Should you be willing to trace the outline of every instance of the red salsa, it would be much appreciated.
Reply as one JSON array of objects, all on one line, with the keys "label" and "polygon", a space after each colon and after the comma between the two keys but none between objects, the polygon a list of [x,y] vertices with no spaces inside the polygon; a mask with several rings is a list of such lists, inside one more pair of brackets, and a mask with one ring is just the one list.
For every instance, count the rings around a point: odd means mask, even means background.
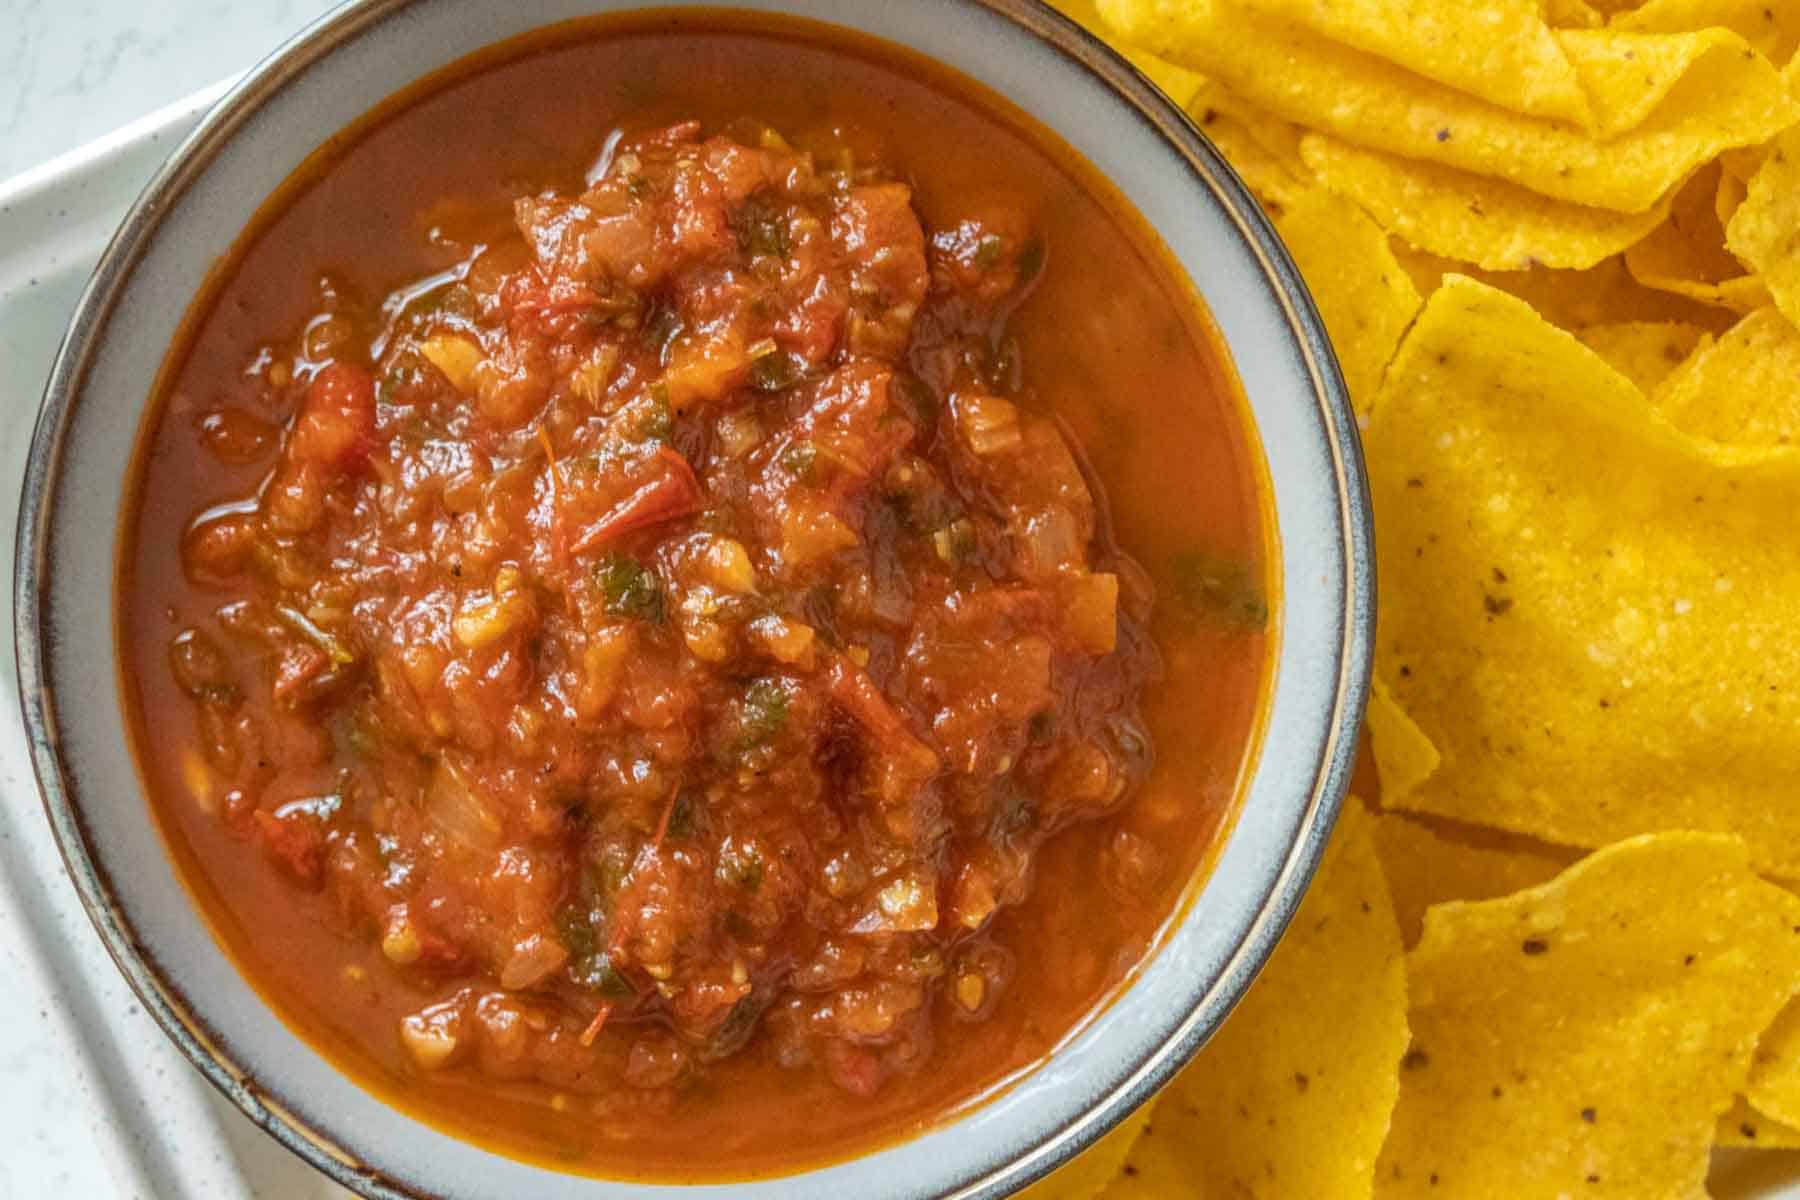
[{"label": "red salsa", "polygon": [[[664,20],[515,50],[410,97],[305,170],[246,241],[170,365],[150,422],[120,592],[130,702],[156,726],[138,745],[155,801],[189,877],[249,974],[318,1044],[398,1102],[504,1148],[606,1173],[693,1177],[799,1168],[938,1120],[1041,1056],[1126,976],[1170,917],[1228,815],[1265,676],[1264,531],[1247,440],[1217,345],[1152,239],[1090,172],[1000,102],[890,52],[789,28]],[[772,1137],[798,1119],[813,1135],[803,1148]]]}]

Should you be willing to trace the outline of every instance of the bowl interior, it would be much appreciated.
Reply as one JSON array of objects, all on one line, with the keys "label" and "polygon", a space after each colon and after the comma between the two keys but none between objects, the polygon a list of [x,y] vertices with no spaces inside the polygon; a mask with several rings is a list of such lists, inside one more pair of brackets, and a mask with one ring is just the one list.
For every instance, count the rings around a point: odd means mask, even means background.
[{"label": "bowl interior", "polygon": [[[114,561],[127,469],[147,392],[186,308],[226,243],[312,149],[405,85],[491,44],[556,21],[640,7],[629,0],[544,0],[526,7],[462,0],[375,0],[341,9],[255,73],[205,122],[152,185],[101,262],[55,370],[28,466],[19,547],[17,630],[24,708],[50,816],[78,888],[121,967],[187,1054],[259,1123],[336,1178],[371,1195],[646,1196],[678,1189],[597,1182],[514,1162],[421,1125],[368,1095],[295,1036],[258,998],[200,921],[148,814],[130,755],[116,689],[112,610]],[[1283,597],[1264,747],[1241,814],[1188,914],[1126,992],[1036,1071],[971,1115],[873,1155],[781,1180],[731,1186],[733,1198],[997,1196],[1050,1169],[1115,1123],[1187,1058],[1241,995],[1299,900],[1346,785],[1368,674],[1373,575],[1360,461],[1338,371],[1296,273],[1246,192],[1180,114],[1109,52],[1031,0],[740,0],[736,7],[821,20],[902,45],[960,70],[1010,99],[1082,154],[1136,205],[1192,279],[1223,333],[1250,402],[1271,482]],[[728,1193],[725,1187],[679,1188],[696,1199]]]}]

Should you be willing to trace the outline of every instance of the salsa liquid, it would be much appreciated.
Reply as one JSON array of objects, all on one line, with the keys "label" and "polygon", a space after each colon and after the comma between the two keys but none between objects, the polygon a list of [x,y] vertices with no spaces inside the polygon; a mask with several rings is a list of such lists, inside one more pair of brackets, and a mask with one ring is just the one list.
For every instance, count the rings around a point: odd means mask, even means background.
[{"label": "salsa liquid", "polygon": [[780,1175],[928,1129],[1041,1059],[1103,1004],[1158,941],[1230,820],[1269,676],[1270,537],[1258,457],[1231,371],[1198,301],[1143,223],[1089,167],[1002,100],[899,51],[797,24],[688,13],[605,20],[503,47],[403,95],[313,158],[246,234],[172,354],[146,422],[119,583],[122,682],[153,807],[190,887],[245,974],[293,1026],[363,1085],[434,1124],[509,1153],[594,1173],[669,1180]]}]

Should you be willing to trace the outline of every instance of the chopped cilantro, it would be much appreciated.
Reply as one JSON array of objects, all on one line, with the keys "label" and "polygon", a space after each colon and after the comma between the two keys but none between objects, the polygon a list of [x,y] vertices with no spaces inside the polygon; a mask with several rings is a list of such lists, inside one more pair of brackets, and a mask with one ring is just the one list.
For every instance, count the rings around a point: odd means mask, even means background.
[{"label": "chopped cilantro", "polygon": [[596,579],[605,597],[605,608],[608,613],[660,625],[665,621],[665,604],[659,580],[652,570],[628,556],[608,555],[596,568]]},{"label": "chopped cilantro", "polygon": [[773,740],[785,727],[788,719],[790,695],[786,686],[779,678],[763,677],[750,684],[741,705],[740,724],[742,743],[746,748],[764,745]]},{"label": "chopped cilantro", "polygon": [[647,341],[655,347],[660,358],[666,361],[671,344],[683,331],[685,326],[679,310],[668,304],[660,302],[653,305],[645,320],[643,334]]},{"label": "chopped cilantro", "polygon": [[649,403],[637,423],[637,433],[640,440],[650,442],[668,442],[673,432],[673,414],[666,383],[659,382],[652,385],[649,391]]},{"label": "chopped cilantro", "polygon": [[814,478],[817,467],[819,455],[817,447],[810,441],[803,440],[791,444],[780,453],[779,460],[782,467],[803,483],[811,482]]},{"label": "chopped cilantro", "polygon": [[761,887],[766,869],[766,865],[761,851],[753,844],[728,841],[722,852],[718,867],[719,878],[754,894]]},{"label": "chopped cilantro", "polygon": [[784,260],[791,254],[791,240],[786,218],[758,197],[752,197],[739,210],[733,223],[742,249],[751,256],[770,256]]},{"label": "chopped cilantro", "polygon": [[780,392],[793,386],[801,377],[801,369],[794,358],[784,353],[776,352],[761,356],[752,363],[750,374],[750,383],[756,390],[767,393]]},{"label": "chopped cilantro", "polygon": [[636,989],[613,963],[609,954],[601,952],[571,958],[569,966],[570,977],[576,985],[612,999],[627,999],[636,995]]},{"label": "chopped cilantro", "polygon": [[572,959],[577,959],[594,956],[597,948],[597,938],[590,912],[574,905],[567,905],[557,911],[554,917],[554,924],[560,940]]},{"label": "chopped cilantro", "polygon": [[698,802],[694,793],[684,790],[678,793],[671,809],[669,821],[665,833],[666,837],[684,839],[691,836],[695,830]]},{"label": "chopped cilantro", "polygon": [[1195,548],[1177,555],[1171,565],[1175,597],[1191,616],[1252,629],[1264,629],[1269,617],[1268,604],[1262,587],[1244,562],[1225,558],[1211,551]]}]

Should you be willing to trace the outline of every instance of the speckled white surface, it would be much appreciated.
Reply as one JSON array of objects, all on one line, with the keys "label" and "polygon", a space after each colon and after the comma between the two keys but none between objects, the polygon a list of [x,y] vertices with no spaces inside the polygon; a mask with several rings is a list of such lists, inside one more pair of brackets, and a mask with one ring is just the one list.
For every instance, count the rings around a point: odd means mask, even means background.
[{"label": "speckled white surface", "polygon": [[253,64],[331,6],[332,0],[73,0],[0,0],[0,180],[46,160]]}]

